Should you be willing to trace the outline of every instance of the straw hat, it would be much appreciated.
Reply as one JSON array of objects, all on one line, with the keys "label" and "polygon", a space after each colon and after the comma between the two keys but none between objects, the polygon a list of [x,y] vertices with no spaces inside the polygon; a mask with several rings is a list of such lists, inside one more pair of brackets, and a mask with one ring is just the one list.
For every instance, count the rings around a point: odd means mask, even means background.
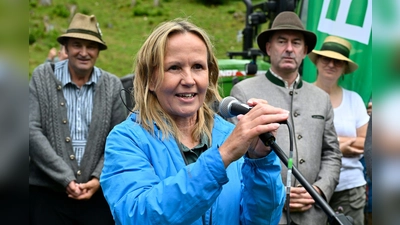
[{"label": "straw hat", "polygon": [[95,16],[94,15],[88,16],[80,13],[76,13],[73,18],[66,33],[58,37],[57,40],[59,43],[64,45],[67,38],[71,37],[72,38],[77,38],[92,41],[99,43],[99,50],[104,50],[108,48],[105,43],[102,39],[102,34]]},{"label": "straw hat", "polygon": [[298,15],[293,12],[289,11],[284,11],[277,15],[272,24],[271,29],[266,30],[259,34],[257,38],[257,42],[260,50],[266,53],[266,44],[269,40],[271,35],[276,31],[285,30],[300,31],[304,36],[305,42],[308,47],[308,51],[307,54],[310,53],[315,46],[317,41],[316,35],[312,32],[305,30],[305,29]]},{"label": "straw hat", "polygon": [[348,66],[344,72],[346,74],[351,73],[357,69],[359,67],[356,63],[349,59],[350,52],[352,48],[351,43],[346,40],[342,38],[334,36],[328,36],[324,41],[322,45],[321,50],[314,50],[308,55],[311,60],[316,65],[316,61],[319,55],[339,60],[342,60],[348,62]]}]

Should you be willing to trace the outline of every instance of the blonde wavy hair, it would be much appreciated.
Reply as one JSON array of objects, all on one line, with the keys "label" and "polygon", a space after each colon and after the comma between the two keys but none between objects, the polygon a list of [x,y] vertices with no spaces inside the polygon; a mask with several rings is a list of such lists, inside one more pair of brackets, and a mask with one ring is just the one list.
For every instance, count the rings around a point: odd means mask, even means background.
[{"label": "blonde wavy hair", "polygon": [[[138,112],[138,121],[143,127],[154,135],[154,124],[161,130],[163,139],[172,136],[180,142],[180,132],[174,121],[159,103],[156,95],[150,91],[149,86],[150,82],[155,82],[155,87],[158,88],[164,80],[164,59],[168,38],[173,34],[189,32],[199,37],[205,43],[207,50],[207,63],[209,74],[209,85],[206,94],[205,101],[197,113],[197,119],[195,128],[191,135],[194,140],[198,140],[201,134],[205,132],[211,143],[211,133],[214,122],[214,112],[212,109],[213,102],[221,100],[218,90],[218,78],[219,70],[217,60],[214,54],[214,48],[206,32],[186,19],[179,18],[174,20],[162,23],[152,32],[140,49],[137,54],[134,63],[134,71],[135,75],[134,80],[134,93],[135,105],[133,110]],[[157,69],[159,76],[155,77]]]}]

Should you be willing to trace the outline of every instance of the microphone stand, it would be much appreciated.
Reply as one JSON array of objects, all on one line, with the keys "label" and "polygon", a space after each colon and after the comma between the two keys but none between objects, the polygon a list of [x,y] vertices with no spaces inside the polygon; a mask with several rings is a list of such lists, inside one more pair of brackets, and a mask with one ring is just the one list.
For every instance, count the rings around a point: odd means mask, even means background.
[{"label": "microphone stand", "polygon": [[[328,217],[328,221],[330,225],[352,225],[349,219],[343,214],[336,214],[329,205],[308,182],[295,166],[293,164],[292,171],[294,176],[299,182],[308,192],[313,198],[317,204],[321,207]],[[287,166],[288,164],[288,158],[281,148],[275,143],[275,138],[270,132],[259,135],[260,138],[266,146],[270,146],[283,163]]]}]

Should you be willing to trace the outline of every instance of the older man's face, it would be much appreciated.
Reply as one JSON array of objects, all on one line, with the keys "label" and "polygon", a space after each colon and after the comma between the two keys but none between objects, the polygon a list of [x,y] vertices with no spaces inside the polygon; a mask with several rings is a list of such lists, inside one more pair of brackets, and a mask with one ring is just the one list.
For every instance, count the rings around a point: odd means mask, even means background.
[{"label": "older man's face", "polygon": [[77,75],[83,74],[87,74],[92,71],[93,68],[99,55],[99,48],[98,43],[82,39],[73,38],[69,38],[66,45],[66,51],[68,55],[69,63],[70,68],[74,70]]},{"label": "older man's face", "polygon": [[307,53],[307,47],[305,44],[304,36],[301,32],[293,31],[276,31],[271,37],[269,42],[266,43],[266,49],[267,53],[270,57],[272,70],[277,73],[282,72],[288,73],[289,72],[297,72],[298,68],[299,68],[302,61],[305,57]]}]

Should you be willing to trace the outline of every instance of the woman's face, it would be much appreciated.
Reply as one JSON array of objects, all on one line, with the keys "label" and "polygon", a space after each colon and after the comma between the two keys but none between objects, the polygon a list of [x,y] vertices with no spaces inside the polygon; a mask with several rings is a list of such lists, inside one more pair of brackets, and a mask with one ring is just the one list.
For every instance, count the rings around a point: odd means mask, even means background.
[{"label": "woman's face", "polygon": [[[155,92],[161,106],[174,120],[196,118],[197,112],[205,100],[206,93],[209,83],[209,74],[207,62],[207,49],[205,43],[197,36],[188,32],[174,34],[168,38],[164,62],[164,79],[160,86],[155,90],[154,81],[150,86],[150,90]],[[157,69],[156,71],[155,78],[159,77]]]},{"label": "woman's face", "polygon": [[345,61],[341,60],[339,60],[323,56],[319,56],[317,60],[317,63],[318,75],[323,77],[327,79],[338,80],[342,74],[344,74],[346,67],[347,66]]}]

